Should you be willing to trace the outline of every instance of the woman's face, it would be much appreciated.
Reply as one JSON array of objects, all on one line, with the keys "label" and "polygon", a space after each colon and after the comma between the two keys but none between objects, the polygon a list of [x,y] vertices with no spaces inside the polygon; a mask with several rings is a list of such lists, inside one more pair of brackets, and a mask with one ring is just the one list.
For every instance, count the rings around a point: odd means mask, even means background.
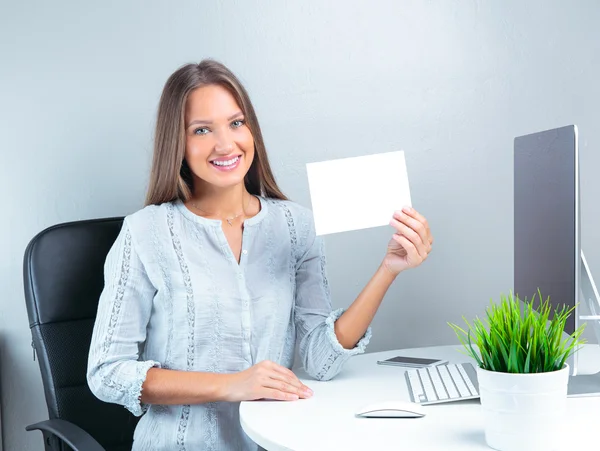
[{"label": "woman's face", "polygon": [[185,160],[195,176],[195,187],[203,183],[209,184],[215,187],[226,188],[242,183],[252,163],[254,156],[254,143],[252,134],[246,123],[241,109],[232,95],[224,88],[218,85],[208,85],[196,89],[189,94],[185,112],[185,127],[186,143]]}]

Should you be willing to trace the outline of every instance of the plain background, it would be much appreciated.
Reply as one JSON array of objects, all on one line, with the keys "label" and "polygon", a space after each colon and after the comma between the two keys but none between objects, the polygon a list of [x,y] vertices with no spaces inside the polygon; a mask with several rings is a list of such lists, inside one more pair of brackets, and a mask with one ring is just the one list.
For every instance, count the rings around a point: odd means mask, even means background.
[{"label": "plain background", "polygon": [[[37,362],[33,361],[22,284],[22,255],[29,240],[43,228],[64,221],[128,214],[142,207],[150,162],[153,126],[158,98],[166,78],[182,64],[212,57],[227,64],[247,86],[260,119],[274,171],[283,190],[296,201],[310,207],[305,166],[306,162],[405,149],[414,206],[429,218],[436,241],[431,257],[423,266],[399,276],[374,321],[371,350],[457,343],[448,322],[482,313],[489,300],[509,291],[512,283],[512,149],[514,136],[574,123],[580,128],[583,245],[597,281],[600,277],[600,205],[594,197],[600,190],[600,129],[600,3],[594,0],[567,2],[557,0],[447,1],[221,1],[103,1],[2,1],[0,8],[0,185],[3,194],[0,227],[0,359],[5,451],[42,450],[41,433],[25,433],[24,426],[48,417]],[[326,240],[334,307],[348,306],[381,261],[392,229],[380,228],[329,236]]]}]

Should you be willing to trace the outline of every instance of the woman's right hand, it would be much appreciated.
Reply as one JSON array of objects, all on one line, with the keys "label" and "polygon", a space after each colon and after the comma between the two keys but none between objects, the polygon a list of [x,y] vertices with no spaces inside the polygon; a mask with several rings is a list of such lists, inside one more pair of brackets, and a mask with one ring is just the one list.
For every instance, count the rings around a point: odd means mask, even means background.
[{"label": "woman's right hand", "polygon": [[270,361],[263,361],[241,372],[227,375],[225,394],[225,401],[236,402],[261,399],[288,400],[288,401],[311,397],[313,393],[308,387],[301,383],[294,373],[289,369]]}]

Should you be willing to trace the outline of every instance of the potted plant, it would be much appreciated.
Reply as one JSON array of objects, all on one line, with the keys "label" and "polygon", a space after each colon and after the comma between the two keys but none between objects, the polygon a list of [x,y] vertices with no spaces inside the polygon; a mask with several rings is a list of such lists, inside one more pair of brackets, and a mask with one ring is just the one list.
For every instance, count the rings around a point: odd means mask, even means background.
[{"label": "potted plant", "polygon": [[468,355],[476,361],[480,396],[484,423],[486,444],[493,449],[504,451],[523,450],[551,450],[561,445],[558,434],[564,427],[562,422],[566,407],[569,368],[567,360],[584,341],[580,339],[585,325],[581,326],[569,336],[563,337],[565,324],[574,309],[563,306],[552,311],[548,297],[544,302],[538,289],[539,304],[534,308],[535,296],[529,301],[522,302],[511,292],[508,297],[502,295],[500,303],[491,303],[486,312],[485,322],[477,318],[471,324],[465,319],[467,330],[449,322]]}]

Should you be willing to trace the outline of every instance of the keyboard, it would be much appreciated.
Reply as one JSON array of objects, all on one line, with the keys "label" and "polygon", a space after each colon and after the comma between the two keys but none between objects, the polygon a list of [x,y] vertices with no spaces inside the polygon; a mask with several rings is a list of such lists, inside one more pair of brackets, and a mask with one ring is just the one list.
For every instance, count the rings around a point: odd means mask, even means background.
[{"label": "keyboard", "polygon": [[439,365],[423,368],[406,370],[405,375],[412,400],[412,402],[423,405],[435,404],[479,398],[479,392],[476,371],[472,364],[468,363],[450,364]]}]

